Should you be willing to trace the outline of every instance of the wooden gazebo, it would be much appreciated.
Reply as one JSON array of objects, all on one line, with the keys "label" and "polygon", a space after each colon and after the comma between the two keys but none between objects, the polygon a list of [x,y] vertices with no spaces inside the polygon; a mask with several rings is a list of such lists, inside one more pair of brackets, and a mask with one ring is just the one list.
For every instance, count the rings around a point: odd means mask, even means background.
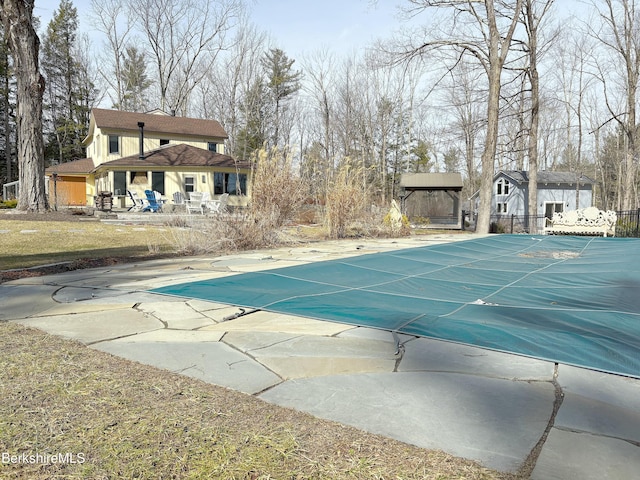
[{"label": "wooden gazebo", "polygon": [[401,175],[400,184],[401,211],[411,219],[416,218],[428,219],[427,228],[462,229],[462,214],[460,197],[463,186],[461,173],[406,173]]}]

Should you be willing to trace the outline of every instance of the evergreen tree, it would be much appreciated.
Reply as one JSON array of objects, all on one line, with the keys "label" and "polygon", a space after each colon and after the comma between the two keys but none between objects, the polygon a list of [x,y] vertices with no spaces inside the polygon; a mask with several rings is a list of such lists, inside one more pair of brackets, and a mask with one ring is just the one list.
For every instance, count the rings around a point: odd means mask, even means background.
[{"label": "evergreen tree", "polygon": [[267,105],[265,101],[267,94],[265,84],[258,78],[252,85],[250,89],[244,94],[244,100],[240,106],[240,112],[243,119],[244,126],[239,130],[236,142],[236,148],[232,155],[244,159],[249,159],[256,150],[265,147],[267,137],[265,128],[267,116]]},{"label": "evergreen tree", "polygon": [[433,161],[430,154],[432,150],[432,146],[423,140],[418,140],[416,145],[411,148],[411,173],[426,173],[430,172],[433,166]]},{"label": "evergreen tree", "polygon": [[121,83],[123,87],[123,97],[121,106],[117,104],[113,107],[122,110],[136,112],[148,111],[148,105],[147,90],[152,84],[148,77],[146,70],[146,63],[144,55],[134,46],[130,46],[126,48],[126,55],[123,59],[123,65]]},{"label": "evergreen tree", "polygon": [[6,36],[6,31],[1,23],[0,27],[4,41],[0,45],[0,96],[1,94],[0,106],[0,184],[10,182],[15,179],[17,172],[15,166],[15,100],[14,96],[15,84],[13,76],[10,53]]},{"label": "evergreen tree", "polygon": [[95,97],[95,88],[90,78],[88,65],[82,62],[83,56],[79,54],[77,34],[78,28],[77,10],[70,0],[62,0],[47,28],[42,47],[42,69],[47,82],[44,105],[46,124],[45,130],[46,140],[46,158],[60,163],[84,157],[81,143],[88,129],[88,121],[90,109]]},{"label": "evergreen tree", "polygon": [[288,58],[286,54],[280,49],[271,49],[264,57],[261,62],[266,76],[273,116],[273,129],[271,141],[273,146],[278,146],[281,140],[281,132],[284,122],[283,122],[287,107],[287,101],[296,93],[300,90],[301,84],[302,72],[293,70],[294,60]]}]

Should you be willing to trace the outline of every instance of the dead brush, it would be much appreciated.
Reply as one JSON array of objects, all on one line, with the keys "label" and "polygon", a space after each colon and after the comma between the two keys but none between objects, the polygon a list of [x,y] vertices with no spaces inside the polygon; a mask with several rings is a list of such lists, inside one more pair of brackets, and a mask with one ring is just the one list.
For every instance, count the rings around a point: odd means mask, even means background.
[{"label": "dead brush", "polygon": [[188,227],[190,223],[188,219],[185,215],[176,214],[172,214],[163,224],[169,227]]},{"label": "dead brush", "polygon": [[255,215],[250,212],[245,215],[228,219],[225,227],[228,240],[235,250],[251,250],[255,249],[275,246],[285,243],[279,229],[275,226],[279,220],[279,212],[268,214],[270,213],[264,212],[260,215]]},{"label": "dead brush", "polygon": [[169,229],[167,233],[169,242],[174,246],[176,253],[183,255],[200,255],[223,252],[234,249],[232,239],[227,238],[226,233],[226,225],[223,217],[212,217],[195,221],[184,217],[185,227],[176,227]]},{"label": "dead brush", "polygon": [[324,222],[329,238],[343,238],[350,236],[367,235],[362,231],[354,235],[353,228],[358,224],[362,225],[363,221],[367,216],[367,210],[370,203],[370,196],[368,190],[362,183],[363,173],[362,167],[352,167],[347,161],[336,173],[333,181],[328,184],[326,196]]},{"label": "dead brush", "polygon": [[295,173],[290,155],[284,155],[275,149],[269,151],[260,150],[255,157],[251,188],[252,197],[250,206],[246,213],[218,215],[204,219],[198,218],[176,217],[172,219],[171,241],[176,247],[177,254],[194,255],[246,250],[277,246],[289,240],[281,228],[296,218],[308,195],[308,185]]},{"label": "dead brush", "polygon": [[249,215],[254,218],[254,222],[266,228],[268,222],[274,228],[279,228],[294,219],[304,204],[309,192],[308,184],[295,172],[291,156],[283,153],[276,149],[267,150],[261,149],[256,155],[252,177],[252,198]]}]

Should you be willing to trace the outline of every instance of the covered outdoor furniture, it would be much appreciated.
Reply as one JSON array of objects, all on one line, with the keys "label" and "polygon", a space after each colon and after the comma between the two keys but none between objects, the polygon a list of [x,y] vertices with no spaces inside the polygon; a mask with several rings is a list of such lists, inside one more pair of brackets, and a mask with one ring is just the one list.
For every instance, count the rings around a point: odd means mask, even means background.
[{"label": "covered outdoor furniture", "polygon": [[154,213],[162,212],[162,206],[161,193],[149,190],[145,190],[145,194],[148,202],[148,205],[142,209],[143,212],[150,211]]},{"label": "covered outdoor furniture", "polygon": [[140,198],[140,197],[136,191],[127,190],[129,196],[133,203],[133,205],[127,210],[135,212],[141,211],[148,205],[148,201],[145,199]]},{"label": "covered outdoor furniture", "polygon": [[217,200],[213,199],[206,201],[205,204],[209,211],[213,213],[225,213],[227,210],[229,196],[228,192],[220,196]]},{"label": "covered outdoor furniture", "polygon": [[189,192],[189,200],[185,200],[186,209],[188,214],[190,214],[193,212],[198,212],[204,215],[203,200],[203,192]]}]

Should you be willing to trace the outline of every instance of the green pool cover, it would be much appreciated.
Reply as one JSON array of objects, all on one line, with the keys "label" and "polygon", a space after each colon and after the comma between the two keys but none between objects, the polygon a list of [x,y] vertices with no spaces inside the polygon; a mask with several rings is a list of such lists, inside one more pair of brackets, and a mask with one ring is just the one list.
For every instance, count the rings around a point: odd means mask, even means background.
[{"label": "green pool cover", "polygon": [[158,288],[152,292],[200,299],[425,337],[440,339],[640,378],[640,239],[556,236],[495,235],[472,240],[366,255]]}]

